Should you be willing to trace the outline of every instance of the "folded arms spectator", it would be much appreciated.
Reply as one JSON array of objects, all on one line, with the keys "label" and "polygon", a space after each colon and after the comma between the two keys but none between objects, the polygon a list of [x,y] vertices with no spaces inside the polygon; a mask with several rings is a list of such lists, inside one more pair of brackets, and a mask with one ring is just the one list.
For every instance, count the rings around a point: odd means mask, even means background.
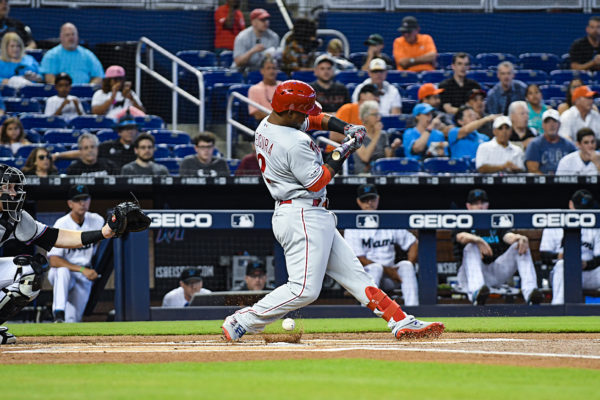
[{"label": "folded arms spectator", "polygon": [[476,167],[479,173],[511,172],[509,173],[523,172],[525,168],[523,158],[523,150],[508,141],[512,131],[512,124],[510,119],[506,116],[500,116],[495,119],[493,124],[494,138],[488,142],[479,145],[476,155]]},{"label": "folded arms spectator", "polygon": [[397,66],[397,70],[405,70],[419,72],[419,71],[434,70],[436,65],[437,51],[433,38],[429,35],[419,33],[420,29],[417,19],[412,16],[407,16],[403,18],[401,26],[397,29],[402,33],[402,36],[395,39],[393,46],[393,53]]}]

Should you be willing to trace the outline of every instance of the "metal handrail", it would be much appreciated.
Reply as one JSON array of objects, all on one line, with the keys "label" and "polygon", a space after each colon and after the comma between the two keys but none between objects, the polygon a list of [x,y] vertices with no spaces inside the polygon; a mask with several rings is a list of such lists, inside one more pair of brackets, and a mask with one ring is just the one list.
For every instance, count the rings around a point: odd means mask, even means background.
[{"label": "metal handrail", "polygon": [[[338,147],[340,144],[328,138],[322,137],[324,136],[318,136],[316,140],[318,144],[322,142],[323,143],[336,147]],[[348,162],[344,162],[342,165],[342,174],[344,175],[348,175]]]},{"label": "metal handrail", "polygon": [[[344,57],[349,60],[350,52],[350,46],[348,40],[344,34],[340,31],[332,29],[316,29],[317,36],[322,35],[329,35],[338,37],[342,41],[344,49]],[[293,31],[289,31],[281,37],[280,46],[282,52],[285,47],[286,41],[289,36],[293,33]]]},{"label": "metal handrail", "polygon": [[[172,129],[177,129],[178,94],[189,100],[198,107],[199,111],[198,123],[200,132],[204,131],[204,116],[205,92],[203,74],[198,70],[146,37],[141,37],[138,42],[136,50],[136,92],[141,98],[141,71],[145,72],[172,90]],[[192,73],[198,79],[199,95],[199,99],[178,86],[178,65]],[[171,60],[171,81],[154,71],[154,50]],[[144,44],[149,47],[147,54],[148,65],[142,63],[141,58],[141,51]]]},{"label": "metal handrail", "polygon": [[270,113],[271,111],[260,104],[237,92],[232,92],[229,96],[227,103],[226,114],[227,127],[226,128],[226,137],[227,159],[232,159],[233,126],[234,127],[241,130],[251,136],[254,136],[254,131],[246,126],[237,121],[232,118],[232,107],[234,98],[237,98],[243,102],[251,105],[266,113]]}]

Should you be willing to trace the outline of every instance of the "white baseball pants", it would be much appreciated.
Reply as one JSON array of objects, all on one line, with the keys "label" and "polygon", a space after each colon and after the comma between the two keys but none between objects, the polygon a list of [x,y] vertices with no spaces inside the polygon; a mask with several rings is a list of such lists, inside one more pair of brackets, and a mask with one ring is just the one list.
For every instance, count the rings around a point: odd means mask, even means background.
[{"label": "white baseball pants", "polygon": [[[552,287],[553,293],[552,304],[557,305],[564,304],[564,259],[559,259],[552,270]],[[600,266],[590,271],[582,271],[582,289],[596,289],[600,288]]]},{"label": "white baseball pants", "polygon": [[312,200],[294,199],[291,204],[283,204],[276,206],[272,221],[274,235],[284,249],[289,282],[277,288],[251,307],[246,307],[235,314],[240,324],[250,333],[257,333],[262,331],[266,325],[275,321],[289,312],[314,302],[319,296],[325,274],[329,275],[354,296],[361,304],[366,305],[369,301],[364,290],[369,286],[377,286],[371,277],[367,274],[351,248],[336,229],[336,218],[333,213],[322,207],[312,207]]},{"label": "white baseball pants", "polygon": [[48,274],[48,278],[53,288],[53,300],[52,311],[63,310],[65,313],[65,322],[80,322],[88,300],[93,282],[89,280],[79,271],[71,271],[65,267],[56,268],[52,266]]},{"label": "white baseball pants", "polygon": [[[400,286],[405,306],[415,306],[419,305],[418,296],[418,286],[415,269],[412,263],[406,260],[403,260],[395,264],[399,276],[401,280]],[[382,265],[378,263],[374,263],[364,266],[365,271],[370,275],[374,282],[377,282],[384,291],[392,290],[398,286],[397,282],[384,275],[384,269]]]}]

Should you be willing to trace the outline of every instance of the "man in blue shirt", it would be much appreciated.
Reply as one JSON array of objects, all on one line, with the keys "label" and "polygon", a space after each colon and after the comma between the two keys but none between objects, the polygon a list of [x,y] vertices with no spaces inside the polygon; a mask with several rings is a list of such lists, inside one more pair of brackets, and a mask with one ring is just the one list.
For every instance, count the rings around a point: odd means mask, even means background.
[{"label": "man in blue shirt", "polygon": [[497,75],[499,81],[487,94],[486,112],[492,114],[501,114],[508,115],[508,108],[511,103],[518,100],[525,100],[526,90],[526,85],[522,82],[518,80],[514,80],[514,67],[512,63],[507,61],[498,64]]},{"label": "man in blue shirt", "polygon": [[562,157],[577,150],[576,146],[571,142],[558,135],[558,131],[560,126],[560,117],[558,111],[553,109],[549,109],[542,114],[542,125],[544,134],[533,139],[526,150],[525,159],[528,172],[539,174],[554,174],[557,168],[559,162]]},{"label": "man in blue shirt", "polygon": [[71,23],[66,23],[61,27],[60,34],[60,44],[47,52],[42,59],[41,70],[47,83],[54,84],[55,76],[62,72],[68,73],[73,78],[73,84],[101,84],[104,73],[101,63],[95,55],[89,50],[79,45],[79,38],[77,28]]},{"label": "man in blue shirt", "polygon": [[488,122],[492,121],[499,115],[489,115],[479,119],[477,114],[470,106],[462,105],[455,114],[455,122],[459,125],[450,130],[448,136],[448,141],[450,149],[450,155],[452,159],[467,158],[475,159],[477,149],[481,143],[488,141],[489,137],[477,131],[482,126]]},{"label": "man in blue shirt", "polygon": [[406,130],[403,136],[403,143],[405,151],[405,157],[418,160],[422,160],[426,157],[448,156],[447,143],[443,133],[438,130],[441,125],[440,117],[433,118],[432,114],[434,110],[432,106],[426,103],[420,103],[413,108],[413,115],[416,120],[416,126]]}]

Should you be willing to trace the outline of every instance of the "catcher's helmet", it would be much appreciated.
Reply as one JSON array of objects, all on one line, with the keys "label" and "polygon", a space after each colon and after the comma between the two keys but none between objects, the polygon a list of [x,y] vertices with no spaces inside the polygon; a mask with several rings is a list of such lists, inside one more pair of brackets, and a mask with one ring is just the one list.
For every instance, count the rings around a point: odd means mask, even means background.
[{"label": "catcher's helmet", "polygon": [[[21,213],[24,204],[26,193],[24,189],[25,177],[21,171],[13,167],[4,164],[0,164],[0,203],[1,201],[3,211],[8,213],[9,217],[16,222],[19,222],[21,218]],[[11,196],[9,191],[12,183],[14,186],[15,196]]]},{"label": "catcher's helmet", "polygon": [[311,86],[303,82],[296,80],[288,80],[281,83],[277,86],[271,103],[274,111],[279,112],[290,110],[295,111],[309,115],[316,115],[320,114],[322,109],[320,104],[316,100],[316,92]]}]

